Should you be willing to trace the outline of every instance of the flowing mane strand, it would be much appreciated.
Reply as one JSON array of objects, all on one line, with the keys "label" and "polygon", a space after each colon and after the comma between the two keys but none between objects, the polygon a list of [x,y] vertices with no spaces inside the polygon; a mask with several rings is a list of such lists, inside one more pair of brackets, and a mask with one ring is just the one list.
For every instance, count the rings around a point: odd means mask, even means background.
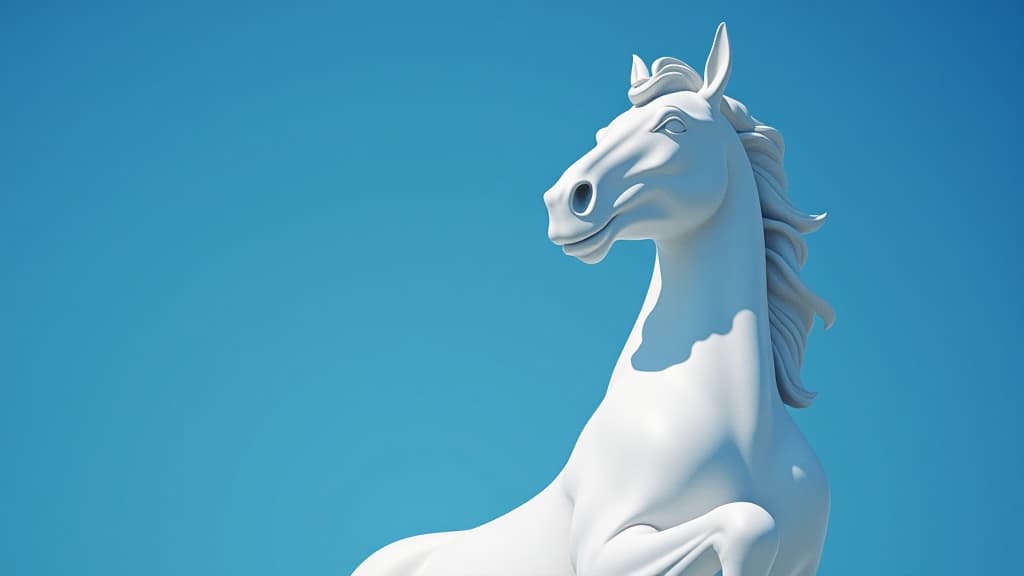
[{"label": "flowing mane strand", "polygon": [[[763,219],[770,332],[776,382],[782,400],[788,405],[799,408],[810,406],[816,394],[803,387],[800,375],[806,341],[816,315],[822,318],[827,329],[834,323],[835,314],[831,306],[807,287],[798,275],[806,260],[808,250],[803,235],[818,230],[824,223],[826,214],[809,215],[796,208],[788,198],[786,176],[783,164],[784,140],[779,131],[756,120],[741,102],[726,96],[722,100],[720,110],[736,131],[746,152],[754,174]],[[698,91],[702,85],[701,77],[690,66],[674,58],[660,58],[653,63],[650,78],[634,84],[629,91],[629,98],[635,106],[642,106],[661,95],[682,91]]]}]

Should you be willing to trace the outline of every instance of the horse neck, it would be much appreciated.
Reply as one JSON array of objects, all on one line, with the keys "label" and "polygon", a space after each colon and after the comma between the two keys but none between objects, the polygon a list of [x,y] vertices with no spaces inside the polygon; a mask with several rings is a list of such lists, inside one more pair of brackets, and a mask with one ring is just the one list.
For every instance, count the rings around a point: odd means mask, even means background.
[{"label": "horse neck", "polygon": [[[728,188],[720,208],[711,219],[689,234],[656,242],[657,253],[649,289],[639,316],[616,366],[610,387],[642,384],[643,380],[674,381],[683,386],[717,386],[743,413],[768,415],[783,408],[776,386],[773,372],[766,285],[763,228],[755,181],[745,154],[737,141],[738,155],[730,163]],[[724,338],[725,346],[709,346],[704,342],[710,338]]]}]

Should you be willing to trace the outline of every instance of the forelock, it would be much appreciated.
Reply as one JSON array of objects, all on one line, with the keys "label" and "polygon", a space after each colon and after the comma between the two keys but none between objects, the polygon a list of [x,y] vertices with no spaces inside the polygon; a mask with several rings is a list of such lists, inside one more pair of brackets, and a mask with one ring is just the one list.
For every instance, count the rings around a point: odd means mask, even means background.
[{"label": "forelock", "polygon": [[678,59],[667,57],[658,58],[653,64],[650,77],[640,81],[629,88],[628,95],[629,99],[635,107],[640,107],[661,96],[672,93],[686,91],[697,92],[703,85],[703,81],[698,73],[691,67]]}]

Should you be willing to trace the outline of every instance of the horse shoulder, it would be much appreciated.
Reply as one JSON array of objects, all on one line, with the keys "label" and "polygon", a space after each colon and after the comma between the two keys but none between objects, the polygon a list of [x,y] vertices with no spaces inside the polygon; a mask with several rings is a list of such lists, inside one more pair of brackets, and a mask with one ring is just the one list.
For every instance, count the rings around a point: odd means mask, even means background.
[{"label": "horse shoulder", "polygon": [[597,410],[581,434],[566,469],[566,485],[574,500],[574,527],[589,525],[613,533],[634,524],[669,526],[681,523],[705,513],[715,506],[736,500],[749,499],[752,492],[752,481],[747,464],[732,439],[731,430],[724,419],[714,413],[719,408],[713,400],[666,394],[654,389],[641,391],[638,385],[631,390],[612,392]]}]

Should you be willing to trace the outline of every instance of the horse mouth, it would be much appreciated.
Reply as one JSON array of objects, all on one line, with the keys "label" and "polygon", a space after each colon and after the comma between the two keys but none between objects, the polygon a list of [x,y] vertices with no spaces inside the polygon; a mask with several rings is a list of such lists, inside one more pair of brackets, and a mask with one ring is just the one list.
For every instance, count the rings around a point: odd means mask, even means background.
[{"label": "horse mouth", "polygon": [[594,249],[600,245],[601,237],[615,219],[614,215],[601,226],[587,235],[580,239],[562,244],[563,251],[567,254],[579,256],[588,254],[594,251]]}]

